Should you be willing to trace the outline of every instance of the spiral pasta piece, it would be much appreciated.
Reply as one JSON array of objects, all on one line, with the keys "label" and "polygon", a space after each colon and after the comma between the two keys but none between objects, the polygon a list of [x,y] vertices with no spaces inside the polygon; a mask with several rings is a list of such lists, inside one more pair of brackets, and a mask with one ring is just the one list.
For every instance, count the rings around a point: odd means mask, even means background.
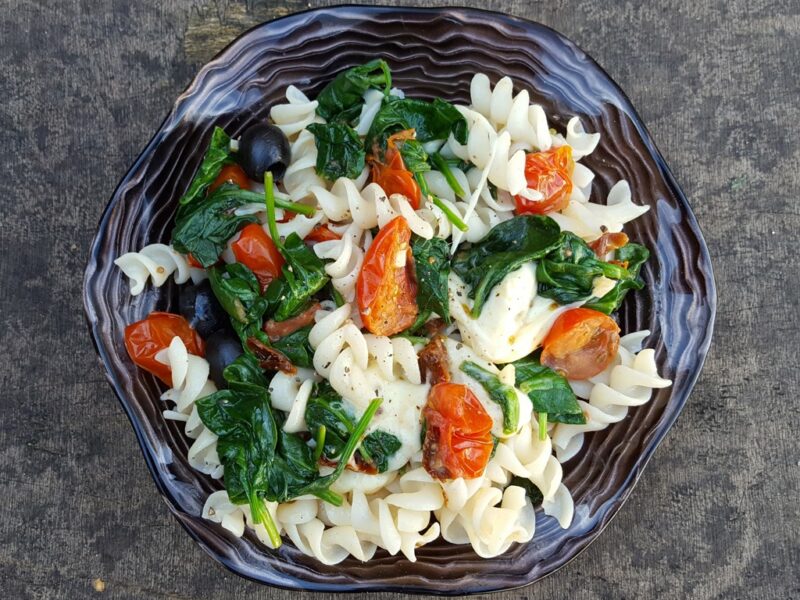
[{"label": "spiral pasta piece", "polygon": [[[378,396],[383,383],[400,377],[414,384],[421,384],[421,378],[416,353],[410,341],[404,338],[390,338],[362,333],[351,317],[352,308],[350,304],[345,304],[332,312],[317,311],[317,322],[309,333],[309,342],[315,350],[313,361],[315,371],[329,380],[331,385],[337,392],[357,406],[364,408],[372,398]],[[373,365],[370,369],[371,357]]]},{"label": "spiral pasta piece", "polygon": [[314,251],[319,258],[333,261],[325,265],[325,272],[331,277],[331,281],[335,289],[349,302],[353,302],[355,298],[355,286],[363,263],[365,252],[372,240],[372,236],[369,230],[363,229],[355,223],[351,223],[341,234],[341,239],[318,242],[313,247]]},{"label": "spiral pasta piece", "polygon": [[314,383],[318,378],[313,370],[298,368],[296,374],[289,374],[279,371],[274,375],[268,386],[272,407],[288,413],[282,429],[289,433],[294,433],[307,430],[305,419],[305,410],[313,389]]},{"label": "spiral pasta piece", "polygon": [[303,129],[291,145],[291,161],[283,177],[283,185],[288,195],[292,201],[300,201],[309,196],[311,187],[320,187],[324,189],[327,184],[324,179],[316,173],[316,163],[318,155],[314,136],[310,131]]},{"label": "spiral pasta piece", "polygon": [[637,218],[648,211],[650,207],[637,205],[633,203],[629,184],[623,180],[615,184],[609,192],[606,205],[571,200],[566,208],[559,213],[548,214],[558,223],[562,230],[569,231],[588,241],[596,239],[606,232],[618,232],[622,230],[624,224]]},{"label": "spiral pasta piece", "polygon": [[129,252],[117,258],[114,263],[129,278],[130,294],[136,296],[142,292],[148,280],[152,280],[154,287],[160,287],[165,283],[170,275],[174,275],[175,282],[179,284],[185,283],[191,277],[191,269],[185,257],[176,251],[170,246],[163,244],[151,244],[144,247],[138,252]]},{"label": "spiral pasta piece", "polygon": [[446,507],[441,509],[436,513],[441,529],[441,535],[446,541],[456,544],[470,543],[477,554],[484,558],[490,558],[503,553],[515,542],[526,542],[532,539],[535,529],[535,514],[523,488],[516,486],[508,486],[504,491],[488,485],[478,489],[470,498],[462,509],[456,512]]},{"label": "spiral pasta piece", "polygon": [[[605,429],[609,424],[618,422],[625,418],[629,407],[641,406],[650,400],[653,389],[669,387],[672,382],[658,376],[654,349],[644,349],[634,353],[624,339],[632,336],[625,336],[621,342],[617,357],[612,365],[602,373],[589,380],[591,384],[588,402],[579,402],[586,416],[586,424],[580,425],[558,424],[553,431],[553,441],[559,461],[565,462],[572,458],[582,447],[585,433]],[[641,334],[631,334],[641,339]]]},{"label": "spiral pasta piece", "polygon": [[309,100],[305,94],[292,84],[287,89],[285,95],[287,102],[273,106],[270,111],[270,117],[274,124],[291,140],[311,123],[325,121],[316,115],[317,102]]},{"label": "spiral pasta piece", "polygon": [[322,186],[314,186],[308,191],[313,195],[322,211],[329,220],[339,222],[352,220],[360,229],[367,229],[384,226],[397,216],[403,216],[407,221],[412,232],[426,239],[433,237],[433,231],[429,223],[417,215],[406,197],[395,193],[390,198],[377,183],[372,183],[361,189],[356,181],[343,177],[336,180],[330,190]]},{"label": "spiral pasta piece", "polygon": [[161,395],[161,399],[175,403],[175,408],[163,412],[164,418],[185,422],[184,431],[187,436],[194,441],[188,451],[187,460],[193,468],[214,478],[221,478],[224,470],[216,450],[218,437],[202,423],[195,404],[197,400],[216,392],[216,387],[209,377],[209,363],[203,358],[189,354],[181,338],[176,336],[172,340],[168,348],[162,351],[156,356],[157,360],[171,367],[172,387]]}]

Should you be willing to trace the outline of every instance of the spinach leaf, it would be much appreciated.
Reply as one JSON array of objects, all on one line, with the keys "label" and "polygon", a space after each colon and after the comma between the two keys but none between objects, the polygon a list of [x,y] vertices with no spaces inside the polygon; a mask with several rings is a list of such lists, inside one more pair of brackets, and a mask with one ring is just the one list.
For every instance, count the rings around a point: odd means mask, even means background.
[{"label": "spinach leaf", "polygon": [[583,306],[609,314],[618,309],[628,291],[632,289],[638,290],[644,288],[644,282],[639,275],[640,269],[650,256],[647,248],[639,244],[629,243],[616,251],[615,259],[627,264],[628,277],[618,280],[613,289],[599,299],[589,301]]},{"label": "spinach leaf", "polygon": [[329,279],[324,270],[324,264],[294,231],[282,243],[275,219],[275,203],[272,174],[268,171],[265,175],[265,190],[268,228],[274,243],[285,259],[286,263],[282,268],[282,276],[271,283],[265,295],[270,308],[277,308],[274,315],[275,321],[283,321],[302,312],[307,306],[311,298],[326,285]]},{"label": "spinach leaf", "polygon": [[383,89],[385,96],[389,94],[392,82],[390,70],[387,63],[381,59],[377,59],[360,66],[354,67],[340,73],[328,84],[324,87],[317,97],[318,106],[316,113],[328,121],[336,120],[346,122],[352,121],[359,116],[363,102],[363,94],[370,88]]},{"label": "spinach leaf", "polygon": [[466,120],[452,104],[438,98],[430,102],[422,100],[388,96],[384,100],[370,127],[365,140],[365,147],[371,149],[375,146],[384,147],[387,138],[398,131],[414,128],[417,140],[422,143],[445,139],[452,133],[458,142],[464,144],[467,140],[468,128]]},{"label": "spinach leaf", "polygon": [[310,431],[315,432],[321,427],[325,427],[324,447],[321,455],[330,460],[335,460],[339,458],[346,442],[354,427],[354,420],[349,410],[345,407],[341,397],[335,392],[327,381],[323,381],[316,384],[313,392],[307,403],[305,414],[305,420]]},{"label": "spinach leaf", "polygon": [[282,276],[271,283],[266,292],[266,297],[272,308],[276,309],[274,315],[275,321],[282,321],[297,315],[305,309],[313,296],[325,286],[329,279],[324,270],[324,264],[302,240],[297,234],[292,232],[282,244],[276,244],[287,262],[282,269]]},{"label": "spinach leaf", "polygon": [[519,400],[516,390],[512,387],[501,382],[497,376],[471,361],[464,361],[460,366],[460,370],[480,383],[491,399],[501,407],[503,414],[503,433],[512,434],[516,432],[519,424]]},{"label": "spinach leaf", "polygon": [[405,168],[416,175],[417,174],[431,170],[431,166],[428,162],[429,157],[422,143],[416,139],[409,139],[399,143],[398,146]]},{"label": "spinach leaf", "polygon": [[414,258],[418,288],[417,299],[420,315],[427,313],[434,312],[440,316],[446,323],[450,323],[448,292],[448,277],[450,269],[449,254],[449,244],[443,239],[435,237],[429,240],[416,237],[412,242],[412,253]]},{"label": "spinach leaf", "polygon": [[225,487],[232,502],[239,504],[249,503],[254,522],[264,525],[274,546],[279,546],[281,542],[279,532],[264,502],[269,496],[269,472],[276,453],[278,432],[269,404],[268,396],[265,389],[251,384],[244,384],[235,389],[222,390],[200,399],[196,403],[199,415],[205,426],[218,436],[217,451],[224,468]]},{"label": "spinach leaf", "polygon": [[471,288],[469,295],[474,301],[472,312],[474,317],[479,316],[483,306],[494,287],[508,274],[526,263],[541,258],[560,245],[561,237],[559,225],[549,217],[537,215],[520,215],[493,227],[484,239],[470,248],[459,251],[453,259],[452,268]]},{"label": "spinach leaf", "polygon": [[263,317],[269,306],[267,299],[260,294],[260,286],[254,274],[244,265],[240,263],[234,263],[223,267],[213,267],[208,270],[209,282],[213,292],[223,308],[231,317],[231,322],[235,330],[244,344],[247,339],[260,331]]},{"label": "spinach leaf", "polygon": [[267,380],[256,358],[250,354],[244,353],[237,358],[223,370],[223,376],[228,383],[229,389],[238,389],[242,386],[253,385],[264,388],[268,386]]},{"label": "spinach leaf", "polygon": [[531,503],[534,508],[541,505],[543,501],[543,495],[537,486],[529,479],[518,476],[514,476],[508,484],[523,488],[526,492],[526,496],[530,499]]},{"label": "spinach leaf", "polygon": [[271,346],[278,350],[288,358],[295,366],[307,368],[312,368],[313,351],[308,340],[309,333],[312,326],[309,325],[281,338],[276,341],[271,342]]},{"label": "spinach leaf", "polygon": [[233,162],[230,150],[230,138],[220,127],[215,127],[212,134],[211,140],[203,159],[187,191],[179,200],[179,205],[186,205],[203,196],[209,187],[217,178],[223,166]]},{"label": "spinach leaf", "polygon": [[[323,436],[316,435],[320,430],[324,431],[323,446],[320,455],[331,461],[341,460],[347,441],[352,435],[357,425],[349,409],[345,406],[341,397],[335,392],[326,380],[316,384],[306,406],[305,419],[309,430],[315,434],[315,440]],[[376,467],[380,473],[388,469],[388,460],[399,450],[401,443],[394,435],[377,429],[362,440],[359,450],[363,459]]]},{"label": "spinach leaf", "polygon": [[[609,314],[618,308],[629,289],[641,289],[644,284],[638,276],[639,269],[649,256],[647,249],[637,244],[629,244],[617,250],[617,256],[627,257],[617,260],[628,261],[627,269],[619,264],[600,260],[583,240],[569,232],[563,232],[561,244],[537,264],[537,280],[539,284],[539,294],[552,299],[563,305],[590,298],[584,306]],[[600,299],[592,298],[593,284],[595,277],[604,276],[617,281],[613,289]]]},{"label": "spinach leaf", "polygon": [[363,144],[355,130],[346,124],[336,122],[324,124],[316,123],[308,125],[307,129],[315,136],[315,143],[317,150],[316,173],[332,181],[342,177],[353,179],[357,178],[364,168],[366,158]]},{"label": "spinach leaf", "polygon": [[549,421],[554,422],[576,424],[585,424],[585,416],[566,378],[560,375],[548,367],[542,365],[535,357],[531,356],[514,362],[516,385],[522,392],[528,395],[533,405],[533,409],[537,414],[546,413]]},{"label": "spinach leaf", "polygon": [[186,254],[190,254],[204,267],[208,268],[216,263],[227,242],[243,225],[257,221],[256,215],[236,215],[233,210],[252,200],[237,185],[225,184],[204,199],[179,208],[172,234],[172,244],[177,251]]},{"label": "spinach leaf", "polygon": [[376,468],[379,473],[385,472],[388,468],[389,460],[400,448],[402,444],[398,438],[392,434],[381,430],[376,430],[365,437],[361,443],[361,451],[370,457],[370,461]]}]

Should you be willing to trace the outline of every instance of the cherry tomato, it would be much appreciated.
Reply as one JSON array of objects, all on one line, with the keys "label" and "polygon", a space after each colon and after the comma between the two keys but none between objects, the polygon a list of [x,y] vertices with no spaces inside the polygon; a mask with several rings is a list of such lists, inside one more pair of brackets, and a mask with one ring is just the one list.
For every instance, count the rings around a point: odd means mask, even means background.
[{"label": "cherry tomato", "polygon": [[571,146],[565,145],[545,152],[530,153],[526,156],[525,171],[528,188],[539,191],[545,197],[541,200],[530,200],[519,196],[515,197],[517,213],[544,214],[561,210],[567,206],[573,186],[571,178],[574,168]]},{"label": "cherry tomato", "polygon": [[594,252],[599,259],[604,260],[606,255],[610,252],[614,251],[628,244],[629,240],[628,236],[624,233],[620,232],[616,233],[606,232],[601,235],[601,237],[588,244],[588,245]]},{"label": "cherry tomato", "polygon": [[127,326],[125,330],[125,344],[129,355],[135,364],[157,377],[168,385],[172,386],[171,372],[170,368],[155,359],[156,354],[163,349],[167,348],[174,337],[179,336],[190,354],[201,356],[205,356],[205,343],[198,333],[190,326],[185,318],[179,315],[163,312],[153,312],[144,319]]},{"label": "cherry tomato", "polygon": [[574,308],[563,313],[557,318],[544,341],[540,362],[572,380],[583,380],[598,374],[607,368],[616,356],[620,341],[619,328],[616,322],[607,315],[598,311],[584,308]]},{"label": "cherry tomato", "polygon": [[321,242],[341,239],[341,236],[330,230],[327,226],[323,225],[317,224],[304,239],[307,242]]},{"label": "cherry tomato", "polygon": [[209,192],[212,192],[221,186],[226,183],[231,183],[236,184],[239,188],[246,189],[250,187],[250,180],[244,171],[240,166],[234,164],[224,165],[215,181],[214,181],[209,188]]},{"label": "cherry tomato", "polygon": [[283,257],[270,237],[264,230],[262,226],[256,223],[252,223],[243,228],[239,238],[230,245],[237,261],[248,267],[255,275],[261,286],[262,292],[266,290],[270,282],[281,274],[281,268],[285,262]]},{"label": "cherry tomato", "polygon": [[201,264],[194,258],[192,254],[188,254],[186,258],[189,265],[190,266],[194,268],[203,268],[202,264]]},{"label": "cherry tomato", "polygon": [[493,444],[491,433],[492,420],[478,399],[466,385],[450,383],[439,383],[432,387],[422,414],[426,424],[425,437],[423,444],[423,463],[427,472],[436,479],[473,478],[480,476],[483,472],[492,452]]},{"label": "cherry tomato", "polygon": [[413,324],[417,316],[418,310],[416,299],[417,285],[414,273],[414,262],[410,245],[411,232],[405,217],[398,216],[381,229],[366,254],[356,285],[357,299],[362,320],[366,328],[374,334],[387,336],[401,332]]},{"label": "cherry tomato", "polygon": [[411,205],[415,210],[419,208],[421,193],[412,173],[405,166],[401,153],[397,147],[397,143],[410,139],[414,139],[415,133],[413,129],[409,129],[394,134],[387,139],[387,150],[382,162],[373,158],[372,165],[372,181],[378,184],[388,196],[397,193],[407,197]]}]

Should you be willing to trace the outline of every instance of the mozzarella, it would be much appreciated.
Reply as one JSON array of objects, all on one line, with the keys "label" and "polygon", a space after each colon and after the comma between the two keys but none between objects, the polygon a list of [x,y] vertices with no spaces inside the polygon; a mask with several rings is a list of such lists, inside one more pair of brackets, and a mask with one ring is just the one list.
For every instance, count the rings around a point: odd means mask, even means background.
[{"label": "mozzarella", "polygon": [[[514,386],[514,375],[513,366],[509,366],[500,371],[493,365],[480,358],[470,347],[463,343],[447,338],[443,341],[447,350],[452,382],[467,385],[481,403],[493,421],[492,433],[497,437],[509,437],[503,433],[503,415],[501,407],[493,401],[480,383],[465,373],[461,371],[460,366],[465,361],[471,361],[483,368],[498,375],[502,382]],[[532,404],[527,395],[515,388],[518,397],[519,407],[519,428],[530,422],[532,415]]]},{"label": "mozzarella", "polygon": [[527,356],[540,345],[556,317],[571,306],[560,306],[552,300],[537,296],[536,265],[531,262],[508,274],[491,292],[478,318],[473,318],[471,312],[473,301],[467,297],[468,286],[454,273],[450,274],[448,283],[450,312],[457,323],[463,339],[481,358],[494,363],[508,363]]}]

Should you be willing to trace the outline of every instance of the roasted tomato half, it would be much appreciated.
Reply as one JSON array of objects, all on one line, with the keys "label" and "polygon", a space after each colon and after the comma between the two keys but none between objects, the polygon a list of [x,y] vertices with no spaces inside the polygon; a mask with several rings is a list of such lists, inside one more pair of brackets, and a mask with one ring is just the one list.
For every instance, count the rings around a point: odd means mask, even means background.
[{"label": "roasted tomato half", "polygon": [[387,139],[387,149],[382,159],[373,156],[371,160],[372,166],[371,172],[372,176],[372,181],[380,185],[386,194],[390,196],[395,193],[400,194],[408,198],[411,205],[416,211],[420,206],[421,192],[412,172],[407,169],[397,144],[409,139],[414,139],[415,133],[413,129],[409,129],[394,134]]},{"label": "roasted tomato half", "polygon": [[439,383],[432,387],[422,414],[425,425],[425,438],[423,444],[423,463],[426,470],[432,477],[442,480],[458,478],[474,478],[480,476],[483,472],[492,452],[493,444],[491,433],[492,420],[478,399],[466,385],[450,383]]},{"label": "roasted tomato half", "polygon": [[271,281],[280,276],[282,267],[285,261],[273,241],[260,224],[252,223],[243,228],[239,238],[230,245],[237,261],[245,265],[254,273],[260,284],[262,291],[265,291]]},{"label": "roasted tomato half", "polygon": [[220,173],[209,188],[209,192],[212,192],[224,184],[229,183],[236,184],[239,188],[246,189],[250,187],[250,180],[244,171],[240,166],[233,164],[222,166]]},{"label": "roasted tomato half", "polygon": [[545,214],[561,210],[567,206],[573,188],[572,177],[574,167],[571,146],[565,145],[558,148],[536,153],[530,153],[526,156],[525,171],[528,188],[539,191],[545,198],[538,200],[529,200],[519,195],[515,197],[517,213]]},{"label": "roasted tomato half", "polygon": [[163,312],[153,312],[144,319],[127,326],[125,330],[125,344],[129,355],[135,364],[162,380],[167,385],[172,385],[171,371],[169,366],[157,361],[155,357],[158,352],[168,347],[174,337],[180,337],[190,354],[201,356],[205,356],[205,343],[198,333],[191,327],[186,319],[179,315]]},{"label": "roasted tomato half", "polygon": [[616,322],[607,315],[598,311],[584,308],[574,308],[563,313],[557,318],[544,341],[540,362],[572,380],[583,380],[598,374],[607,368],[617,354],[620,338],[619,334],[620,330]]},{"label": "roasted tomato half", "polygon": [[381,229],[366,254],[356,285],[356,292],[359,309],[365,327],[373,334],[387,336],[402,332],[413,324],[418,314],[418,309],[416,299],[417,285],[414,273],[414,262],[410,245],[411,232],[405,217],[398,216]]}]

